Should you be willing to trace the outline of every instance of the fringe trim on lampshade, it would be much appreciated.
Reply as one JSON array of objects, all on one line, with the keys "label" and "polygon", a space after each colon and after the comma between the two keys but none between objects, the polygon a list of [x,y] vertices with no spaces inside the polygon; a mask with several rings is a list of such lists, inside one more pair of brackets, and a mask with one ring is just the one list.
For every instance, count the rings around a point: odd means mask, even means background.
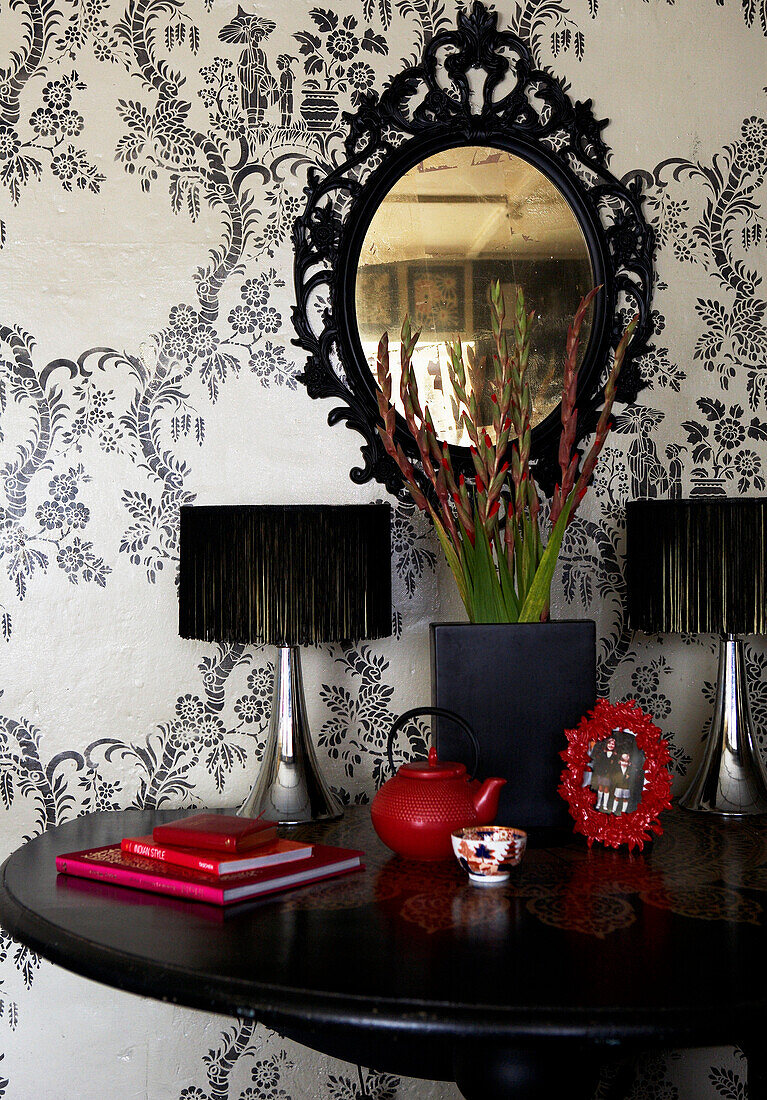
[{"label": "fringe trim on lampshade", "polygon": [[386,503],[356,506],[185,506],[180,509],[179,632],[182,637],[243,643],[262,642],[282,646],[376,638],[391,635],[391,591],[390,506]]},{"label": "fringe trim on lampshade", "polygon": [[767,500],[759,498],[700,498],[688,500],[640,500],[627,503],[627,574],[629,618],[633,627],[650,633],[677,632],[731,634],[767,634]]}]

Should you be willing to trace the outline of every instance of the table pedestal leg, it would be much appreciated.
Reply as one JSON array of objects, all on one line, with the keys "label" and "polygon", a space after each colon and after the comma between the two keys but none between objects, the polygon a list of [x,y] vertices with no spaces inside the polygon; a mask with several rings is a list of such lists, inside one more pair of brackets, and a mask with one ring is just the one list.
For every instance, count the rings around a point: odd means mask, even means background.
[{"label": "table pedestal leg", "polygon": [[540,1046],[501,1046],[479,1042],[459,1045],[454,1055],[455,1080],[465,1100],[551,1100],[555,1097],[565,1097],[569,1100],[591,1100],[598,1083],[604,1054],[592,1047],[550,1041]]},{"label": "table pedestal leg", "polygon": [[767,1055],[763,1043],[744,1044],[743,1049],[746,1056],[747,1064],[748,1096],[749,1100],[767,1100]]}]

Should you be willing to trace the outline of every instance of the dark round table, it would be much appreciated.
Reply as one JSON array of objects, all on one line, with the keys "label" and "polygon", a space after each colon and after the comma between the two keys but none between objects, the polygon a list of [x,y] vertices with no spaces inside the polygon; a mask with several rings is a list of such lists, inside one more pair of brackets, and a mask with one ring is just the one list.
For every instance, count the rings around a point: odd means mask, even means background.
[{"label": "dark round table", "polygon": [[764,823],[715,820],[674,809],[664,816],[665,833],[644,855],[588,848],[576,839],[562,846],[529,850],[507,887],[486,890],[470,886],[456,863],[417,864],[391,856],[373,834],[367,807],[352,807],[340,823],[291,830],[289,835],[365,849],[366,871],[227,910],[56,874],[54,855],[144,834],[178,813],[133,810],[92,815],[61,825],[21,847],[1,867],[0,922],[14,937],[54,963],[113,987],[201,1009],[253,1019],[322,1052],[381,1070],[432,1079],[456,1080],[466,1098],[588,1096],[604,1059],[653,1046],[742,1045],[749,1058],[750,1100],[767,1096],[760,1035],[767,1019],[767,828]]}]

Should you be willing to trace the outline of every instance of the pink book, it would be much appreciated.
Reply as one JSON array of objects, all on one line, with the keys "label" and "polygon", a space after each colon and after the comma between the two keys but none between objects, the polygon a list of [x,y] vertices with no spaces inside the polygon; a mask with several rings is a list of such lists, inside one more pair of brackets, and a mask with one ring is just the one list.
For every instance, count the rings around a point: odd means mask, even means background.
[{"label": "pink book", "polygon": [[312,852],[312,845],[294,841],[280,839],[261,845],[255,850],[227,855],[199,849],[170,847],[155,843],[151,834],[147,836],[122,838],[121,847],[123,852],[136,854],[161,862],[190,868],[218,876],[235,874],[308,858]]},{"label": "pink book", "polygon": [[220,877],[205,872],[161,863],[145,857],[121,851],[120,843],[56,856],[56,867],[59,872],[114,883],[120,885],[222,905],[283,890],[362,868],[361,851],[314,844],[311,856],[293,864],[289,863]]}]

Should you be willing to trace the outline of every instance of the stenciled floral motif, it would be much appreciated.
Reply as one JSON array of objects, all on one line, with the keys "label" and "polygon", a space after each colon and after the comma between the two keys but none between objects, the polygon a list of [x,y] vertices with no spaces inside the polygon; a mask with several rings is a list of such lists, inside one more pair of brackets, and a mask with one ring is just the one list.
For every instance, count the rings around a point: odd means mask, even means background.
[{"label": "stenciled floral motif", "polygon": [[[199,765],[211,777],[217,794],[223,793],[228,778],[237,765],[244,770],[250,755],[246,746],[233,736],[240,733],[250,737],[261,735],[266,725],[267,713],[264,705],[252,721],[244,720],[243,713],[245,696],[238,700],[239,708],[234,707],[240,724],[233,730],[222,716],[225,699],[224,690],[228,678],[239,665],[250,663],[251,657],[241,645],[217,645],[215,656],[203,658],[199,666],[203,679],[204,697],[188,693],[177,698],[174,718],[158,726],[157,733],[149,735],[144,746],[112,737],[97,739],[87,746],[84,758],[88,767],[84,783],[92,799],[104,798],[105,770],[119,762],[131,761],[138,782],[131,803],[141,806],[150,807],[172,804],[195,804],[194,783],[190,775],[192,769]],[[263,680],[255,673],[248,684],[253,695],[263,696],[267,673]]]},{"label": "stenciled floral motif", "polygon": [[94,56],[99,61],[103,62],[116,60],[115,55],[119,48],[116,38],[106,16],[108,12],[108,3],[104,0],[82,0],[74,5],[74,11],[70,14],[56,43],[57,49],[74,61],[89,42]]},{"label": "stenciled floral motif", "polygon": [[736,1069],[723,1065],[711,1066],[708,1077],[716,1091],[716,1095],[723,1100],[747,1100],[748,1096],[747,1075],[747,1067],[745,1063],[745,1054],[740,1048],[736,1048],[735,1054],[736,1062]]},{"label": "stenciled floral motif", "polygon": [[675,1062],[679,1060],[678,1052],[664,1055],[657,1052],[649,1052],[640,1056],[635,1066],[635,1078],[629,1100],[680,1100],[679,1089],[671,1078],[671,1071]]},{"label": "stenciled floral motif", "polygon": [[[7,349],[11,357],[0,359],[0,411],[6,411],[8,393],[23,414],[19,426],[22,437],[16,446],[14,458],[0,466],[0,485],[5,496],[5,503],[0,505],[0,555],[16,599],[23,600],[33,575],[47,572],[51,563],[63,571],[70,583],[93,582],[103,588],[112,568],[94,548],[94,543],[82,536],[91,519],[91,505],[80,499],[81,489],[92,480],[82,464],[66,467],[49,479],[48,496],[31,511],[29,497],[42,474],[67,455],[73,437],[64,429],[69,408],[60,388],[49,383],[45,372],[38,372],[33,362],[34,342],[31,336],[20,329],[0,325],[0,347]],[[12,629],[12,616],[6,606],[3,610],[3,634],[9,639]]]},{"label": "stenciled floral motif", "polygon": [[742,405],[735,403],[728,407],[719,399],[706,397],[697,399],[696,404],[704,420],[684,421],[681,428],[686,432],[694,466],[690,475],[692,480],[705,480],[710,493],[710,479],[729,480],[740,494],[763,492],[766,486],[760,455],[746,445],[748,439],[760,442],[767,441],[767,425],[757,417],[753,417],[749,424],[744,423],[746,413]]},{"label": "stenciled floral motif", "polygon": [[[215,791],[221,794],[235,766],[244,769],[267,724],[266,698],[271,694],[272,668],[252,668],[247,678],[248,695],[240,697],[234,707],[239,722],[230,724],[223,715],[226,685],[235,668],[252,663],[252,656],[240,646],[220,645],[213,656],[203,658],[199,666],[204,688],[202,696],[189,692],[176,699],[174,718],[160,724],[143,745],[113,737],[96,738],[81,752],[63,751],[44,764],[40,754],[41,732],[27,721],[0,717],[0,800],[7,811],[19,795],[34,806],[34,834],[59,823],[78,811],[117,809],[129,805],[152,807],[166,804],[195,803],[195,784],[189,775],[196,765],[211,778]],[[124,761],[132,762],[135,785],[126,789]],[[256,713],[245,717],[246,700],[257,699]]]},{"label": "stenciled floral motif", "polygon": [[[548,46],[553,56],[557,57],[562,53],[572,50],[577,60],[582,61],[585,50],[585,35],[569,14],[568,5],[560,0],[519,0],[509,25],[512,30],[529,43],[537,59],[542,60],[544,48],[544,36],[548,34]],[[594,19],[597,14],[599,0],[589,0],[589,14]]]},{"label": "stenciled floral motif", "polygon": [[329,1074],[326,1079],[326,1093],[328,1100],[377,1100],[396,1100],[401,1083],[400,1078],[390,1074],[367,1070],[363,1071],[361,1067],[357,1067],[357,1080],[345,1075]]},{"label": "stenciled floral motif", "polygon": [[342,684],[323,684],[319,695],[332,715],[320,727],[317,744],[326,750],[330,758],[341,760],[345,775],[350,779],[365,760],[373,759],[373,786],[377,789],[384,777],[386,766],[386,738],[396,716],[389,706],[395,690],[383,681],[383,674],[388,667],[388,661],[374,653],[368,645],[362,645],[359,650],[349,648],[338,660],[346,679],[358,687],[354,692]]},{"label": "stenciled floral motif", "polygon": [[375,54],[388,54],[388,46],[384,36],[376,33],[369,27],[361,32],[358,20],[351,14],[340,16],[333,10],[325,8],[314,8],[309,13],[317,31],[301,31],[294,34],[309,80],[304,82],[304,90],[320,88],[345,93],[350,87],[352,102],[355,106],[359,104],[363,95],[373,85],[374,70],[360,58],[362,53]]},{"label": "stenciled floral motif", "polygon": [[275,290],[284,287],[285,281],[279,277],[275,268],[268,268],[256,277],[247,279],[240,289],[241,304],[233,307],[229,312],[228,321],[233,333],[228,342],[232,347],[242,347],[247,355],[250,368],[262,385],[279,385],[295,390],[298,370],[296,366],[287,359],[285,347],[275,344],[271,338],[280,332],[283,324],[281,314],[271,303],[271,297]]},{"label": "stenciled floral motif", "polygon": [[613,675],[628,653],[631,640],[631,633],[625,611],[625,585],[618,548],[620,530],[577,516],[568,528],[560,556],[562,592],[567,606],[580,605],[585,608],[592,607],[596,598],[602,610],[609,613],[608,625],[603,629],[599,644],[597,667],[597,690],[600,695],[608,696]]},{"label": "stenciled floral motif", "polygon": [[434,550],[429,526],[423,519],[413,501],[398,501],[392,513],[392,524],[391,541],[395,573],[401,579],[408,598],[413,599],[427,572],[435,572],[437,565],[437,555]]},{"label": "stenciled floral motif", "polygon": [[[42,92],[42,103],[32,111],[28,121],[33,136],[26,140],[20,136],[18,99],[14,96],[9,102],[0,94],[0,182],[7,188],[13,205],[19,204],[22,189],[32,179],[41,179],[43,170],[42,154],[48,161],[51,172],[67,192],[76,188],[98,193],[106,178],[88,159],[84,151],[71,143],[84,129],[84,117],[72,107],[74,93],[84,91],[86,86],[79,78],[77,72],[73,71],[45,84]],[[22,0],[15,0],[14,7],[24,7],[24,16],[30,39],[50,34],[54,14],[49,6],[26,5]],[[9,70],[0,70],[0,86],[12,86],[21,66],[21,56],[14,53]]]},{"label": "stenciled floral motif", "polygon": [[268,1058],[262,1058],[257,1060],[252,1067],[250,1076],[254,1087],[246,1089],[242,1095],[242,1100],[290,1100],[289,1094],[281,1087],[283,1072],[294,1068],[293,1063],[288,1058],[284,1050]]},{"label": "stenciled floral motif", "polygon": [[230,1095],[229,1088],[230,1075],[240,1060],[257,1054],[260,1048],[254,1040],[255,1022],[241,1019],[221,1033],[218,1045],[209,1049],[202,1059],[206,1068],[207,1088],[203,1089],[194,1085],[183,1088],[179,1095],[179,1100],[219,1100]]},{"label": "stenciled floral motif", "polygon": [[[767,342],[767,303],[762,292],[763,279],[756,264],[765,224],[755,192],[767,165],[767,121],[759,114],[744,119],[739,137],[707,164],[673,158],[660,163],[654,173],[655,188],[647,199],[658,220],[659,242],[670,246],[678,262],[699,264],[719,287],[722,297],[699,297],[694,308],[704,325],[695,345],[694,359],[706,370],[717,374],[722,389],[728,389],[738,375],[745,375],[751,410],[763,408],[767,399],[767,377],[763,368],[765,346]],[[707,200],[701,213],[693,216],[687,195],[678,195],[671,189],[674,183],[683,183],[687,193],[691,181],[701,184]]]},{"label": "stenciled floral motif", "polygon": [[[681,386],[687,376],[687,372],[679,365],[671,362],[668,349],[664,347],[651,347],[642,359],[642,367],[643,375],[648,379],[648,389],[669,389],[676,393],[680,392]],[[662,313],[657,308],[652,310],[652,327],[655,338],[660,337],[666,326],[666,320]]]},{"label": "stenciled floral motif", "polygon": [[673,733],[669,729],[667,724],[672,714],[672,701],[661,689],[661,677],[671,676],[673,670],[663,655],[645,664],[637,664],[631,675],[631,690],[629,694],[661,726],[669,753],[673,771],[676,775],[685,776],[691,763],[691,755],[677,743]]},{"label": "stenciled floral motif", "polygon": [[661,656],[651,661],[647,664],[636,667],[631,675],[632,695],[642,708],[648,711],[654,720],[661,722],[667,718],[671,711],[671,704],[669,699],[659,691],[661,674],[667,675],[672,672],[665,657]]}]

